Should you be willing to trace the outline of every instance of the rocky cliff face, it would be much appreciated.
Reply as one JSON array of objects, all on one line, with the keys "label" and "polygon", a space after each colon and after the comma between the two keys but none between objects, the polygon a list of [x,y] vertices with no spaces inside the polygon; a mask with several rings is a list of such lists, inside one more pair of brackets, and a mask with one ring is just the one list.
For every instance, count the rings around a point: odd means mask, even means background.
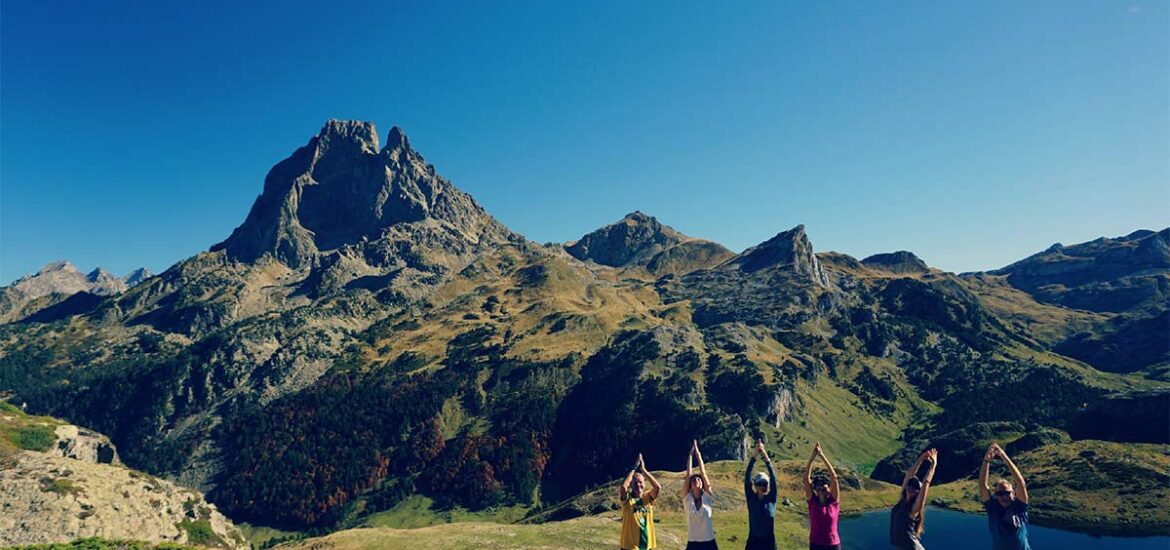
[{"label": "rocky cliff face", "polygon": [[72,425],[65,424],[57,427],[54,432],[57,439],[56,443],[49,449],[48,454],[90,463],[103,464],[121,464],[115,446],[105,435]]},{"label": "rocky cliff face", "polygon": [[770,268],[780,268],[805,277],[816,285],[827,286],[828,280],[808,238],[803,225],[799,225],[788,231],[782,232],[771,239],[748,249],[726,263],[727,267],[735,267],[746,273],[751,273]]}]

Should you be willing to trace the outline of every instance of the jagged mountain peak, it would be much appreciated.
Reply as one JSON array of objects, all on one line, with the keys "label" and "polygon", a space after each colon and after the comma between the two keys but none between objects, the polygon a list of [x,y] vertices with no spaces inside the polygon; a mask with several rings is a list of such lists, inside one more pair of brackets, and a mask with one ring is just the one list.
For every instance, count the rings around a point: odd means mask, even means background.
[{"label": "jagged mountain peak", "polygon": [[87,280],[94,283],[99,283],[118,280],[119,279],[103,268],[99,267],[93,270],[86,275]]},{"label": "jagged mountain peak", "polygon": [[330,119],[323,126],[317,137],[319,141],[364,144],[375,153],[379,150],[378,139],[376,129],[373,123],[361,121]]},{"label": "jagged mountain peak", "polygon": [[145,280],[155,275],[150,269],[144,267],[136,269],[125,275],[122,279],[128,286],[132,287]]},{"label": "jagged mountain peak", "polygon": [[24,278],[56,272],[72,272],[81,273],[81,271],[73,264],[67,260],[59,260],[57,261],[51,262],[42,267],[36,274],[30,275],[26,275]]},{"label": "jagged mountain peak", "polygon": [[512,234],[491,217],[469,196],[438,175],[410,145],[405,133],[397,125],[390,130],[385,148],[380,148],[374,123],[330,119],[313,139],[271,169],[265,180],[263,193],[256,200],[246,220],[224,241],[212,247],[212,251],[224,250],[233,260],[249,263],[268,255],[294,268],[316,265],[323,254],[346,246],[380,239],[393,227],[430,220],[450,229],[472,243],[478,243],[481,237],[506,238]]},{"label": "jagged mountain peak", "polygon": [[386,149],[410,149],[410,143],[404,131],[399,126],[393,126],[390,130],[387,138]]},{"label": "jagged mountain peak", "polygon": [[725,267],[735,268],[748,273],[754,272],[773,267],[787,267],[797,273],[809,276],[816,284],[827,285],[828,281],[802,223],[790,229],[779,233],[770,239],[758,245],[749,248],[724,264]]}]

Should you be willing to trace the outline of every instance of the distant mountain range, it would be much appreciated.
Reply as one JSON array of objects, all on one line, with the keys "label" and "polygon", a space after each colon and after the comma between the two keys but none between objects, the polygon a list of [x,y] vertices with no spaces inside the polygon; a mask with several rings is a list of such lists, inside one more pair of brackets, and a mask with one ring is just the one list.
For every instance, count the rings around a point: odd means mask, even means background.
[{"label": "distant mountain range", "polygon": [[[531,505],[557,503],[614,478],[640,450],[651,464],[675,464],[696,437],[711,460],[742,458],[748,441],[761,436],[779,457],[804,456],[818,439],[849,467],[888,481],[900,476],[911,455],[927,445],[947,443],[940,482],[970,476],[991,439],[1051,457],[1051,446],[1078,439],[1110,439],[1120,446],[1167,445],[1170,410],[1159,405],[1170,393],[1170,228],[1052,248],[995,271],[955,274],[933,269],[908,250],[859,258],[816,250],[802,224],[737,254],[718,244],[685,235],[640,211],[564,245],[540,245],[512,232],[435,171],[395,127],[382,146],[372,123],[330,120],[317,135],[272,168],[246,220],[223,241],[157,275],[98,294],[92,281],[76,286],[86,299],[29,298],[30,277],[2,290],[7,323],[0,325],[0,388],[31,408],[110,434],[127,464],[201,490],[233,520],[292,528],[349,526],[418,492],[442,504],[478,509],[501,504]],[[1140,468],[1102,482],[1102,495],[1142,484]],[[1040,497],[1033,512],[1039,517],[1069,513]],[[1156,531],[1162,519],[1136,515],[1127,519]],[[61,296],[76,287],[36,284]]]},{"label": "distant mountain range", "polygon": [[136,285],[153,275],[147,268],[139,268],[119,278],[99,267],[86,274],[69,262],[63,260],[47,264],[36,273],[22,277],[8,286],[0,288],[0,322],[9,322],[18,320],[54,305],[78,293],[86,293],[93,296],[109,296],[119,294]]}]

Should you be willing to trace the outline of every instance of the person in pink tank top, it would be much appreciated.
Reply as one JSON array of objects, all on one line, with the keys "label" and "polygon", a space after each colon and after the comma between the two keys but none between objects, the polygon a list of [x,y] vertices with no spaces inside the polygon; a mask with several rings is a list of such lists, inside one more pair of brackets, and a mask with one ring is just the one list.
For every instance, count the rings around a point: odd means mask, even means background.
[{"label": "person in pink tank top", "polygon": [[[810,550],[841,550],[841,545],[838,530],[839,504],[839,484],[838,477],[832,465],[823,452],[821,445],[817,442],[809,459],[803,483],[808,510],[810,531],[809,544]],[[829,476],[818,474],[815,478],[812,474],[814,461],[819,457],[823,461]]]}]

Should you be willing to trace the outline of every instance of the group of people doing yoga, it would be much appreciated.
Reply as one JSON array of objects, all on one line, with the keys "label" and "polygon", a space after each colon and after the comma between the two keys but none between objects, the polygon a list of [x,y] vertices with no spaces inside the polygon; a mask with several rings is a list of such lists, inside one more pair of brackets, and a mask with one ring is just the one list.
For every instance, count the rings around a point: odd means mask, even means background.
[{"label": "group of people doing yoga", "polygon": [[[1030,550],[1027,535],[1028,513],[1028,494],[1022,474],[1000,445],[993,443],[986,451],[979,475],[979,494],[988,518],[993,550]],[[837,473],[818,442],[812,451],[802,481],[808,512],[809,550],[839,550],[843,547],[838,531],[840,485]],[[928,491],[938,463],[938,450],[931,448],[920,455],[903,480],[899,500],[890,510],[889,542],[893,549],[924,550],[922,539]],[[744,490],[748,513],[748,534],[744,550],[777,550],[774,530],[777,496],[776,474],[762,441],[758,440],[744,474]],[[648,470],[640,454],[620,487],[622,523],[620,545],[623,550],[645,550],[657,548],[654,525],[654,506],[662,487]],[[683,504],[687,519],[687,550],[717,550],[713,522],[713,487],[707,474],[697,442],[694,440],[687,459],[687,474],[682,488]],[[989,464],[998,456],[1011,472],[1012,480],[1001,479],[988,486]],[[813,475],[814,464],[820,458],[827,472]],[[755,472],[757,459],[764,461],[767,472]],[[922,479],[916,475],[925,463],[928,467]],[[693,470],[697,460],[698,474]]]}]

